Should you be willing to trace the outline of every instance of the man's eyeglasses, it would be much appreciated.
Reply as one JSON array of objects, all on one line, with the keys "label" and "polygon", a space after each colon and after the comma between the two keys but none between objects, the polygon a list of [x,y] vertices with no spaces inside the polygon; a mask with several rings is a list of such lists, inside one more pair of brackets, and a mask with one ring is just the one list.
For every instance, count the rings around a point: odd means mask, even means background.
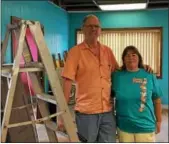
[{"label": "man's eyeglasses", "polygon": [[89,28],[93,29],[91,28],[96,28],[96,29],[100,28],[100,25],[83,25],[88,28]]}]

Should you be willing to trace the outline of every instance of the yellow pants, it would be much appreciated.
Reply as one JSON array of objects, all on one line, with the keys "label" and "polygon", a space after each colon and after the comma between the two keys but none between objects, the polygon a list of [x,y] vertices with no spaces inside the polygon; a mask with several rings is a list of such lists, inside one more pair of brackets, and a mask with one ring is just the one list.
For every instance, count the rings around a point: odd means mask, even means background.
[{"label": "yellow pants", "polygon": [[117,128],[119,142],[155,142],[155,135],[154,131],[153,133],[129,133],[122,131],[118,128],[118,130]]}]

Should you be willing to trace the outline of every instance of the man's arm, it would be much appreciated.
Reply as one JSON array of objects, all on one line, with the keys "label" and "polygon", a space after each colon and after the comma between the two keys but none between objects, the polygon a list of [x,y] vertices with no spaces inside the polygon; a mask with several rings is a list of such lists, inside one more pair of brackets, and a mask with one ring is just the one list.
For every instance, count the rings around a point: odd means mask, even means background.
[{"label": "man's arm", "polygon": [[[63,90],[64,96],[66,100],[67,104],[69,102],[70,92],[71,94],[72,81],[75,81],[75,78],[78,66],[79,58],[79,51],[77,47],[76,47],[69,50],[65,65],[64,66],[63,70],[61,75],[63,79]],[[62,120],[61,116],[58,116],[57,118],[58,130],[63,131],[65,131],[65,128],[63,124],[63,120]],[[59,111],[59,108],[58,109]]]},{"label": "man's arm", "polygon": [[143,65],[145,70],[150,73],[153,73],[153,71],[152,67],[151,67],[148,65],[145,64]]},{"label": "man's arm", "polygon": [[[70,97],[71,90],[72,84],[72,80],[71,80],[67,78],[63,77],[63,90],[64,96],[66,100],[67,104],[68,104]],[[58,130],[64,132],[65,130],[65,129],[63,122],[63,118],[62,120],[61,116],[58,116],[57,118]],[[58,109],[59,111],[59,108]]]},{"label": "man's arm", "polygon": [[63,90],[65,98],[67,103],[69,102],[70,96],[72,85],[72,80],[71,80],[67,78],[63,78]]},{"label": "man's arm", "polygon": [[109,51],[110,61],[113,66],[112,67],[112,72],[116,71],[114,70],[119,70],[120,68],[118,63],[114,55],[112,50],[110,49],[112,48],[108,48]]}]

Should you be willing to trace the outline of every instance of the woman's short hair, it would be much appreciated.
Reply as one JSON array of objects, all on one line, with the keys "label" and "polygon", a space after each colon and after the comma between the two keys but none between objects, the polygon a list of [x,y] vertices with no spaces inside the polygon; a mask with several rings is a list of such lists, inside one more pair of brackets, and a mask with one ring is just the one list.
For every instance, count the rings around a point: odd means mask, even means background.
[{"label": "woman's short hair", "polygon": [[140,53],[136,47],[132,45],[128,46],[124,49],[124,50],[122,54],[122,61],[123,63],[121,68],[123,69],[121,70],[126,70],[126,66],[124,62],[124,58],[127,54],[130,50],[131,51],[137,55],[139,59],[138,66],[140,68],[144,68],[143,61],[142,57]]}]

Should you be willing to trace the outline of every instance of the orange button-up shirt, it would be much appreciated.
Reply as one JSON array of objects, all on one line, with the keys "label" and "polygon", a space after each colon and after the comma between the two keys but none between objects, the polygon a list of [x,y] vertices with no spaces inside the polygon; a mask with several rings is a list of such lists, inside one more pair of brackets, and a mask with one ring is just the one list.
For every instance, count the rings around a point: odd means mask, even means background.
[{"label": "orange button-up shirt", "polygon": [[62,74],[62,77],[64,77],[72,80],[76,82],[76,94],[75,98],[76,102],[75,109],[76,110],[82,113],[91,114],[95,114],[100,113],[107,112],[111,111],[112,107],[111,100],[110,102],[111,80],[111,71],[112,73],[115,69],[117,65],[118,66],[114,56],[111,49],[106,46],[101,44],[98,41],[100,48],[100,60],[92,53],[90,49],[85,42],[82,43],[70,49]]}]

